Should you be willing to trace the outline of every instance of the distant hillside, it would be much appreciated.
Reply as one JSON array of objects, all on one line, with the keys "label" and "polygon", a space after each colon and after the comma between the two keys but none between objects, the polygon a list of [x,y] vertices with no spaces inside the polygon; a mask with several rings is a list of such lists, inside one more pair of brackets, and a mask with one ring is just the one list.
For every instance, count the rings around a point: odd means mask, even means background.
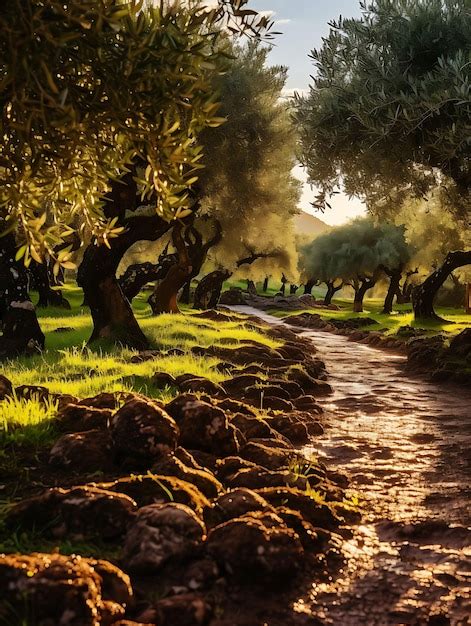
[{"label": "distant hillside", "polygon": [[296,234],[303,236],[311,238],[311,239],[327,231],[330,227],[319,218],[306,212],[302,212],[294,218]]}]

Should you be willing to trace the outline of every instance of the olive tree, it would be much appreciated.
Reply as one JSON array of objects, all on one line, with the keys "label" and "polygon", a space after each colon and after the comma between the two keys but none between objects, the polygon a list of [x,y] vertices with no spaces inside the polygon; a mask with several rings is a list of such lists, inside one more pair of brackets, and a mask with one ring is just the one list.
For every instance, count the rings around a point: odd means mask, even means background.
[{"label": "olive tree", "polygon": [[[197,134],[207,126],[215,126],[223,121],[217,114],[217,98],[210,88],[213,75],[219,71],[225,54],[218,38],[226,36],[226,26],[255,34],[269,25],[267,20],[244,8],[245,1],[220,0],[210,11],[197,3],[164,3],[146,8],[137,0],[70,1],[11,0],[0,13],[0,99],[3,113],[0,123],[1,150],[0,227],[5,236],[0,239],[0,272],[9,278],[2,283],[0,301],[3,334],[1,352],[21,351],[27,346],[41,346],[45,343],[27,292],[25,268],[31,259],[40,263],[47,254],[55,258],[56,267],[71,267],[71,247],[60,245],[73,235],[76,218],[80,220],[79,236],[86,230],[91,233],[95,253],[85,257],[80,280],[88,293],[94,325],[93,338],[105,337],[122,340],[139,347],[147,343],[116,283],[113,269],[130,244],[142,235],[156,238],[168,229],[170,220],[184,218],[192,209],[191,189],[202,153]],[[143,203],[148,206],[145,216],[135,212]]]},{"label": "olive tree", "polygon": [[314,276],[326,283],[331,295],[345,283],[353,287],[355,293],[353,310],[360,313],[363,309],[363,299],[368,290],[373,288],[384,271],[390,278],[390,283],[384,306],[384,312],[388,313],[392,311],[393,298],[397,291],[404,266],[409,261],[411,252],[404,235],[405,231],[404,227],[387,224],[376,225],[371,218],[360,218],[334,229],[318,237],[304,247],[302,253],[303,269],[307,275]]},{"label": "olive tree", "polygon": [[[466,230],[471,218],[471,144],[469,140],[471,128],[471,66],[469,62],[471,47],[471,12],[468,3],[461,0],[375,0],[361,3],[362,17],[358,19],[340,19],[331,23],[331,29],[321,48],[312,52],[316,73],[308,96],[298,98],[296,116],[301,136],[300,157],[309,174],[310,182],[320,190],[314,204],[322,208],[330,195],[341,185],[348,194],[362,197],[372,212],[379,216],[387,216],[407,198],[414,196],[421,197],[432,190],[439,193],[443,209],[451,212]],[[413,304],[416,318],[434,318],[433,301],[437,291],[452,270],[471,262],[471,250],[450,251],[443,264],[415,290]]]}]

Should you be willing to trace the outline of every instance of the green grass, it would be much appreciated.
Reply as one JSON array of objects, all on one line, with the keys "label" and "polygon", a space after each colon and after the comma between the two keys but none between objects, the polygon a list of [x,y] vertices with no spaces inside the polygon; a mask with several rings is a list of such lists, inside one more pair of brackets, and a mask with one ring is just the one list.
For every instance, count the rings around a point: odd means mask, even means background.
[{"label": "green grass", "polygon": [[396,305],[392,315],[382,314],[383,301],[379,299],[371,299],[365,300],[363,313],[353,313],[352,308],[352,301],[343,299],[337,299],[332,302],[341,308],[337,311],[326,309],[288,311],[275,310],[270,313],[281,318],[306,312],[318,313],[324,320],[346,320],[356,318],[373,318],[378,324],[367,328],[370,330],[381,330],[387,335],[395,335],[400,327],[407,326],[428,331],[432,334],[441,333],[456,334],[467,328],[471,327],[471,316],[458,309],[440,307],[436,307],[437,314],[446,320],[445,322],[421,321],[415,322],[410,304]]},{"label": "green grass", "polygon": [[[226,376],[215,368],[220,359],[193,355],[190,350],[194,346],[220,346],[235,348],[243,341],[255,341],[274,347],[280,344],[260,332],[241,317],[234,321],[216,322],[197,316],[194,312],[189,310],[177,315],[152,316],[146,301],[147,293],[141,294],[133,304],[136,315],[153,348],[179,348],[185,352],[181,355],[163,355],[151,360],[132,364],[131,359],[137,352],[121,347],[87,347],[86,342],[91,333],[92,323],[88,308],[82,306],[82,291],[76,287],[66,285],[62,291],[73,307],[70,311],[52,308],[38,310],[39,321],[46,338],[46,349],[41,355],[14,359],[3,363],[2,373],[16,386],[25,384],[46,386],[51,392],[69,394],[81,398],[95,395],[103,391],[133,391],[167,401],[176,394],[174,389],[163,390],[152,387],[151,378],[156,371],[164,371],[176,376],[187,373],[206,377],[215,382],[223,381]],[[47,421],[50,411],[35,403],[14,407],[8,403],[0,403],[3,408],[0,414],[0,428],[5,432],[13,422],[15,414],[24,416],[24,426],[35,427],[34,421],[39,423]]]}]

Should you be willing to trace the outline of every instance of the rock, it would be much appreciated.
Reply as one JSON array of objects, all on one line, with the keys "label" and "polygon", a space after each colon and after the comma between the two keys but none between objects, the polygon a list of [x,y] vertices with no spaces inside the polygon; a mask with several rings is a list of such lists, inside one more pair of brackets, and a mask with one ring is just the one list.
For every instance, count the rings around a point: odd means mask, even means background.
[{"label": "rock", "polygon": [[9,396],[12,396],[13,392],[13,386],[11,382],[8,378],[3,375],[0,374],[0,400],[2,400]]},{"label": "rock", "polygon": [[78,404],[82,406],[92,407],[102,409],[106,409],[117,410],[119,402],[121,396],[125,396],[129,394],[103,392],[92,397],[86,398],[81,400]]},{"label": "rock", "polygon": [[274,506],[284,506],[299,512],[303,518],[314,526],[329,530],[337,530],[341,524],[341,521],[327,505],[319,502],[314,498],[310,496],[308,492],[302,491],[298,489],[289,487],[280,487],[278,488],[268,488],[257,490],[257,493]]},{"label": "rock", "polygon": [[448,351],[447,356],[460,357],[458,358],[469,359],[471,355],[471,328],[466,328],[458,334],[451,340]]},{"label": "rock", "polygon": [[190,508],[181,504],[173,503],[167,504],[154,504],[140,508],[133,524],[128,531],[125,539],[123,560],[130,571],[142,574],[154,573],[160,570],[165,563],[172,562],[180,563],[198,554],[206,531],[204,525]]},{"label": "rock", "polygon": [[243,487],[251,489],[258,489],[266,487],[276,487],[291,486],[296,487],[302,490],[306,489],[308,485],[308,479],[304,476],[298,476],[288,470],[271,471],[264,468],[256,466],[250,468],[242,469],[226,481],[227,485],[232,488],[237,487]]},{"label": "rock", "polygon": [[241,470],[247,468],[254,468],[258,466],[254,463],[237,456],[231,456],[217,461],[215,471],[218,478],[223,482],[224,482]]},{"label": "rock", "polygon": [[211,527],[224,522],[244,515],[250,512],[273,512],[274,508],[265,500],[255,492],[249,489],[243,488],[236,488],[223,495],[219,496],[212,504],[211,508],[206,511],[205,517],[207,524]]},{"label": "rock", "polygon": [[255,580],[271,585],[281,583],[285,585],[293,583],[293,578],[301,568],[304,552],[298,535],[291,529],[287,527],[279,517],[271,513],[262,513],[243,516],[226,522],[210,530],[206,544],[208,551],[225,570],[230,575],[234,575],[246,584]]},{"label": "rock", "polygon": [[177,387],[177,382],[174,376],[166,372],[157,372],[151,377],[151,382],[153,386],[159,389],[164,389],[168,387]]},{"label": "rock", "polygon": [[268,445],[250,441],[240,449],[240,455],[241,457],[258,465],[270,470],[277,470],[288,466],[293,455],[293,451],[284,449],[280,447],[268,447]]},{"label": "rock", "polygon": [[46,387],[37,385],[22,385],[15,388],[15,394],[17,398],[27,400],[37,400],[41,402],[46,402],[49,400],[50,392]]},{"label": "rock", "polygon": [[237,454],[242,436],[239,437],[239,431],[229,423],[225,414],[221,409],[203,401],[196,400],[185,404],[183,408],[184,419],[180,424],[180,445],[187,448],[196,449],[216,455],[220,457]]},{"label": "rock", "polygon": [[198,395],[191,393],[185,393],[177,396],[171,401],[165,405],[165,409],[168,414],[175,420],[178,425],[184,420],[186,413],[186,408],[187,404],[190,404],[199,400]]},{"label": "rock", "polygon": [[323,551],[327,545],[324,537],[319,535],[314,526],[303,518],[303,516],[297,511],[295,511],[286,507],[276,507],[276,513],[285,523],[288,527],[294,530],[299,537],[303,547],[306,551],[315,553]]},{"label": "rock", "polygon": [[256,417],[257,414],[255,410],[246,404],[231,398],[226,398],[223,400],[218,402],[217,406],[224,411],[236,414],[236,413],[241,414],[252,417]]},{"label": "rock", "polygon": [[132,590],[128,576],[110,563],[83,558],[79,556],[65,556],[58,554],[44,554],[35,553],[28,555],[0,555],[0,615],[6,624],[29,623],[33,614],[35,624],[70,626],[105,626],[113,624],[124,616],[126,608],[132,598]]},{"label": "rock", "polygon": [[155,403],[149,400],[136,398],[129,401],[115,413],[111,423],[111,433],[115,451],[119,461],[141,468],[150,468],[154,462],[165,456],[170,452],[174,451],[177,445],[179,430],[174,420],[160,407]]},{"label": "rock", "polygon": [[303,368],[293,367],[290,371],[290,379],[298,384],[302,389],[304,395],[322,396],[332,393],[332,387],[323,381],[318,380],[307,373]]},{"label": "rock", "polygon": [[216,455],[204,451],[198,450],[189,450],[192,456],[201,468],[212,473],[214,473],[218,459]]},{"label": "rock", "polygon": [[242,397],[248,388],[260,384],[264,382],[263,378],[254,374],[240,374],[222,382],[221,385],[229,396]]},{"label": "rock", "polygon": [[271,386],[280,388],[288,395],[288,399],[295,399],[301,396],[304,392],[301,386],[297,382],[290,380],[286,380],[278,378],[271,378],[266,382]]},{"label": "rock", "polygon": [[219,576],[219,569],[215,561],[210,558],[206,557],[199,560],[194,561],[188,564],[183,575],[182,584],[187,588],[192,591],[210,588]]},{"label": "rock", "polygon": [[242,414],[235,414],[229,422],[239,429],[247,440],[254,438],[277,438],[277,434],[265,420],[252,417]]},{"label": "rock", "polygon": [[204,393],[213,396],[226,396],[225,392],[222,386],[204,377],[193,377],[180,383],[179,388],[182,392],[197,393]]},{"label": "rock", "polygon": [[212,616],[212,609],[210,605],[203,596],[196,594],[183,594],[161,599],[155,605],[155,621],[158,626],[204,626],[208,624]]},{"label": "rock", "polygon": [[189,467],[176,456],[170,455],[155,465],[151,470],[157,474],[174,476],[196,486],[200,492],[210,499],[217,497],[220,492],[223,491],[223,486],[210,472],[202,469],[197,469]]},{"label": "rock", "polygon": [[[324,429],[321,423],[315,420],[313,414],[307,411],[300,411],[296,410],[298,411],[291,412],[289,416],[290,418],[294,418],[298,421],[304,424],[310,436],[317,435],[321,435],[324,433]],[[314,415],[318,415],[317,411]]]},{"label": "rock", "polygon": [[307,444],[310,440],[308,428],[306,426],[300,418],[292,414],[287,414],[289,415],[275,416],[269,420],[269,425],[285,437],[295,446],[301,446]]},{"label": "rock", "polygon": [[111,448],[112,448],[111,436],[106,432],[98,430],[88,430],[90,431],[67,434],[60,437],[51,450],[49,458],[49,463],[53,466],[72,470],[79,473],[84,472],[107,471],[113,468]]},{"label": "rock", "polygon": [[315,397],[308,395],[306,395],[299,398],[294,401],[294,405],[297,411],[305,412],[309,412],[318,415],[323,412],[322,408],[318,405]]},{"label": "rock", "polygon": [[85,539],[97,539],[107,541],[114,541],[123,536],[137,509],[136,503],[133,499],[122,493],[117,493],[95,486],[86,486],[74,487],[70,489],[54,488],[48,490],[42,494],[22,501],[11,508],[6,519],[9,528],[42,529],[43,534],[59,539],[63,538],[80,540]]},{"label": "rock", "polygon": [[265,397],[275,398],[288,401],[290,400],[290,394],[286,390],[281,388],[280,386],[266,384],[259,386],[255,386],[247,388],[243,396],[246,401],[250,400],[252,403],[254,399],[259,405],[260,403],[261,393]]},{"label": "rock", "polygon": [[171,501],[186,505],[194,511],[201,517],[205,508],[210,506],[208,499],[193,485],[181,479],[171,476],[157,475],[149,473],[143,475],[132,475],[128,477],[120,478],[114,481],[97,484],[99,488],[126,495],[136,502],[139,507],[146,506],[152,504],[164,504]]},{"label": "rock", "polygon": [[245,294],[243,293],[241,289],[231,288],[221,294],[219,301],[220,305],[242,305],[246,304]]},{"label": "rock", "polygon": [[107,429],[114,412],[110,409],[104,409],[72,403],[68,403],[57,413],[56,423],[59,429],[63,431],[70,431],[74,432],[81,431],[85,431],[93,429]]}]

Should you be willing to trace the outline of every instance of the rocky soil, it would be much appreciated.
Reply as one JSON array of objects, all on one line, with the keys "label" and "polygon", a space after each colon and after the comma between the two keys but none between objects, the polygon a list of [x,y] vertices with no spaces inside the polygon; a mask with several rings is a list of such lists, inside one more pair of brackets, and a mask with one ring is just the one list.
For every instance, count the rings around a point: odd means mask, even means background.
[{"label": "rocky soil", "polygon": [[[187,374],[174,378],[158,369],[160,351],[143,352],[136,358],[156,361],[153,385],[177,389],[176,397],[166,405],[137,394],[104,393],[89,399],[55,396],[60,408],[54,423],[59,435],[52,448],[36,459],[29,483],[19,482],[12,475],[4,482],[3,496],[10,501],[3,523],[8,533],[38,541],[39,550],[31,554],[9,554],[0,556],[0,623],[9,625],[68,626],[126,625],[219,626],[281,626],[312,623],[312,617],[296,607],[296,601],[313,588],[336,578],[344,560],[345,547],[361,517],[346,495],[346,475],[310,456],[313,442],[324,433],[322,399],[332,394],[324,366],[311,341],[284,327],[265,330],[282,344],[275,350],[258,343],[243,344],[239,349],[194,347],[195,354],[216,356],[228,378],[221,384]],[[40,541],[97,546],[93,558],[40,551]],[[12,394],[41,397],[45,402],[50,395],[46,387],[14,388],[4,376],[0,380],[0,399]],[[100,546],[116,556],[107,560],[100,555]],[[210,317],[228,319],[224,313],[209,312]]]}]

